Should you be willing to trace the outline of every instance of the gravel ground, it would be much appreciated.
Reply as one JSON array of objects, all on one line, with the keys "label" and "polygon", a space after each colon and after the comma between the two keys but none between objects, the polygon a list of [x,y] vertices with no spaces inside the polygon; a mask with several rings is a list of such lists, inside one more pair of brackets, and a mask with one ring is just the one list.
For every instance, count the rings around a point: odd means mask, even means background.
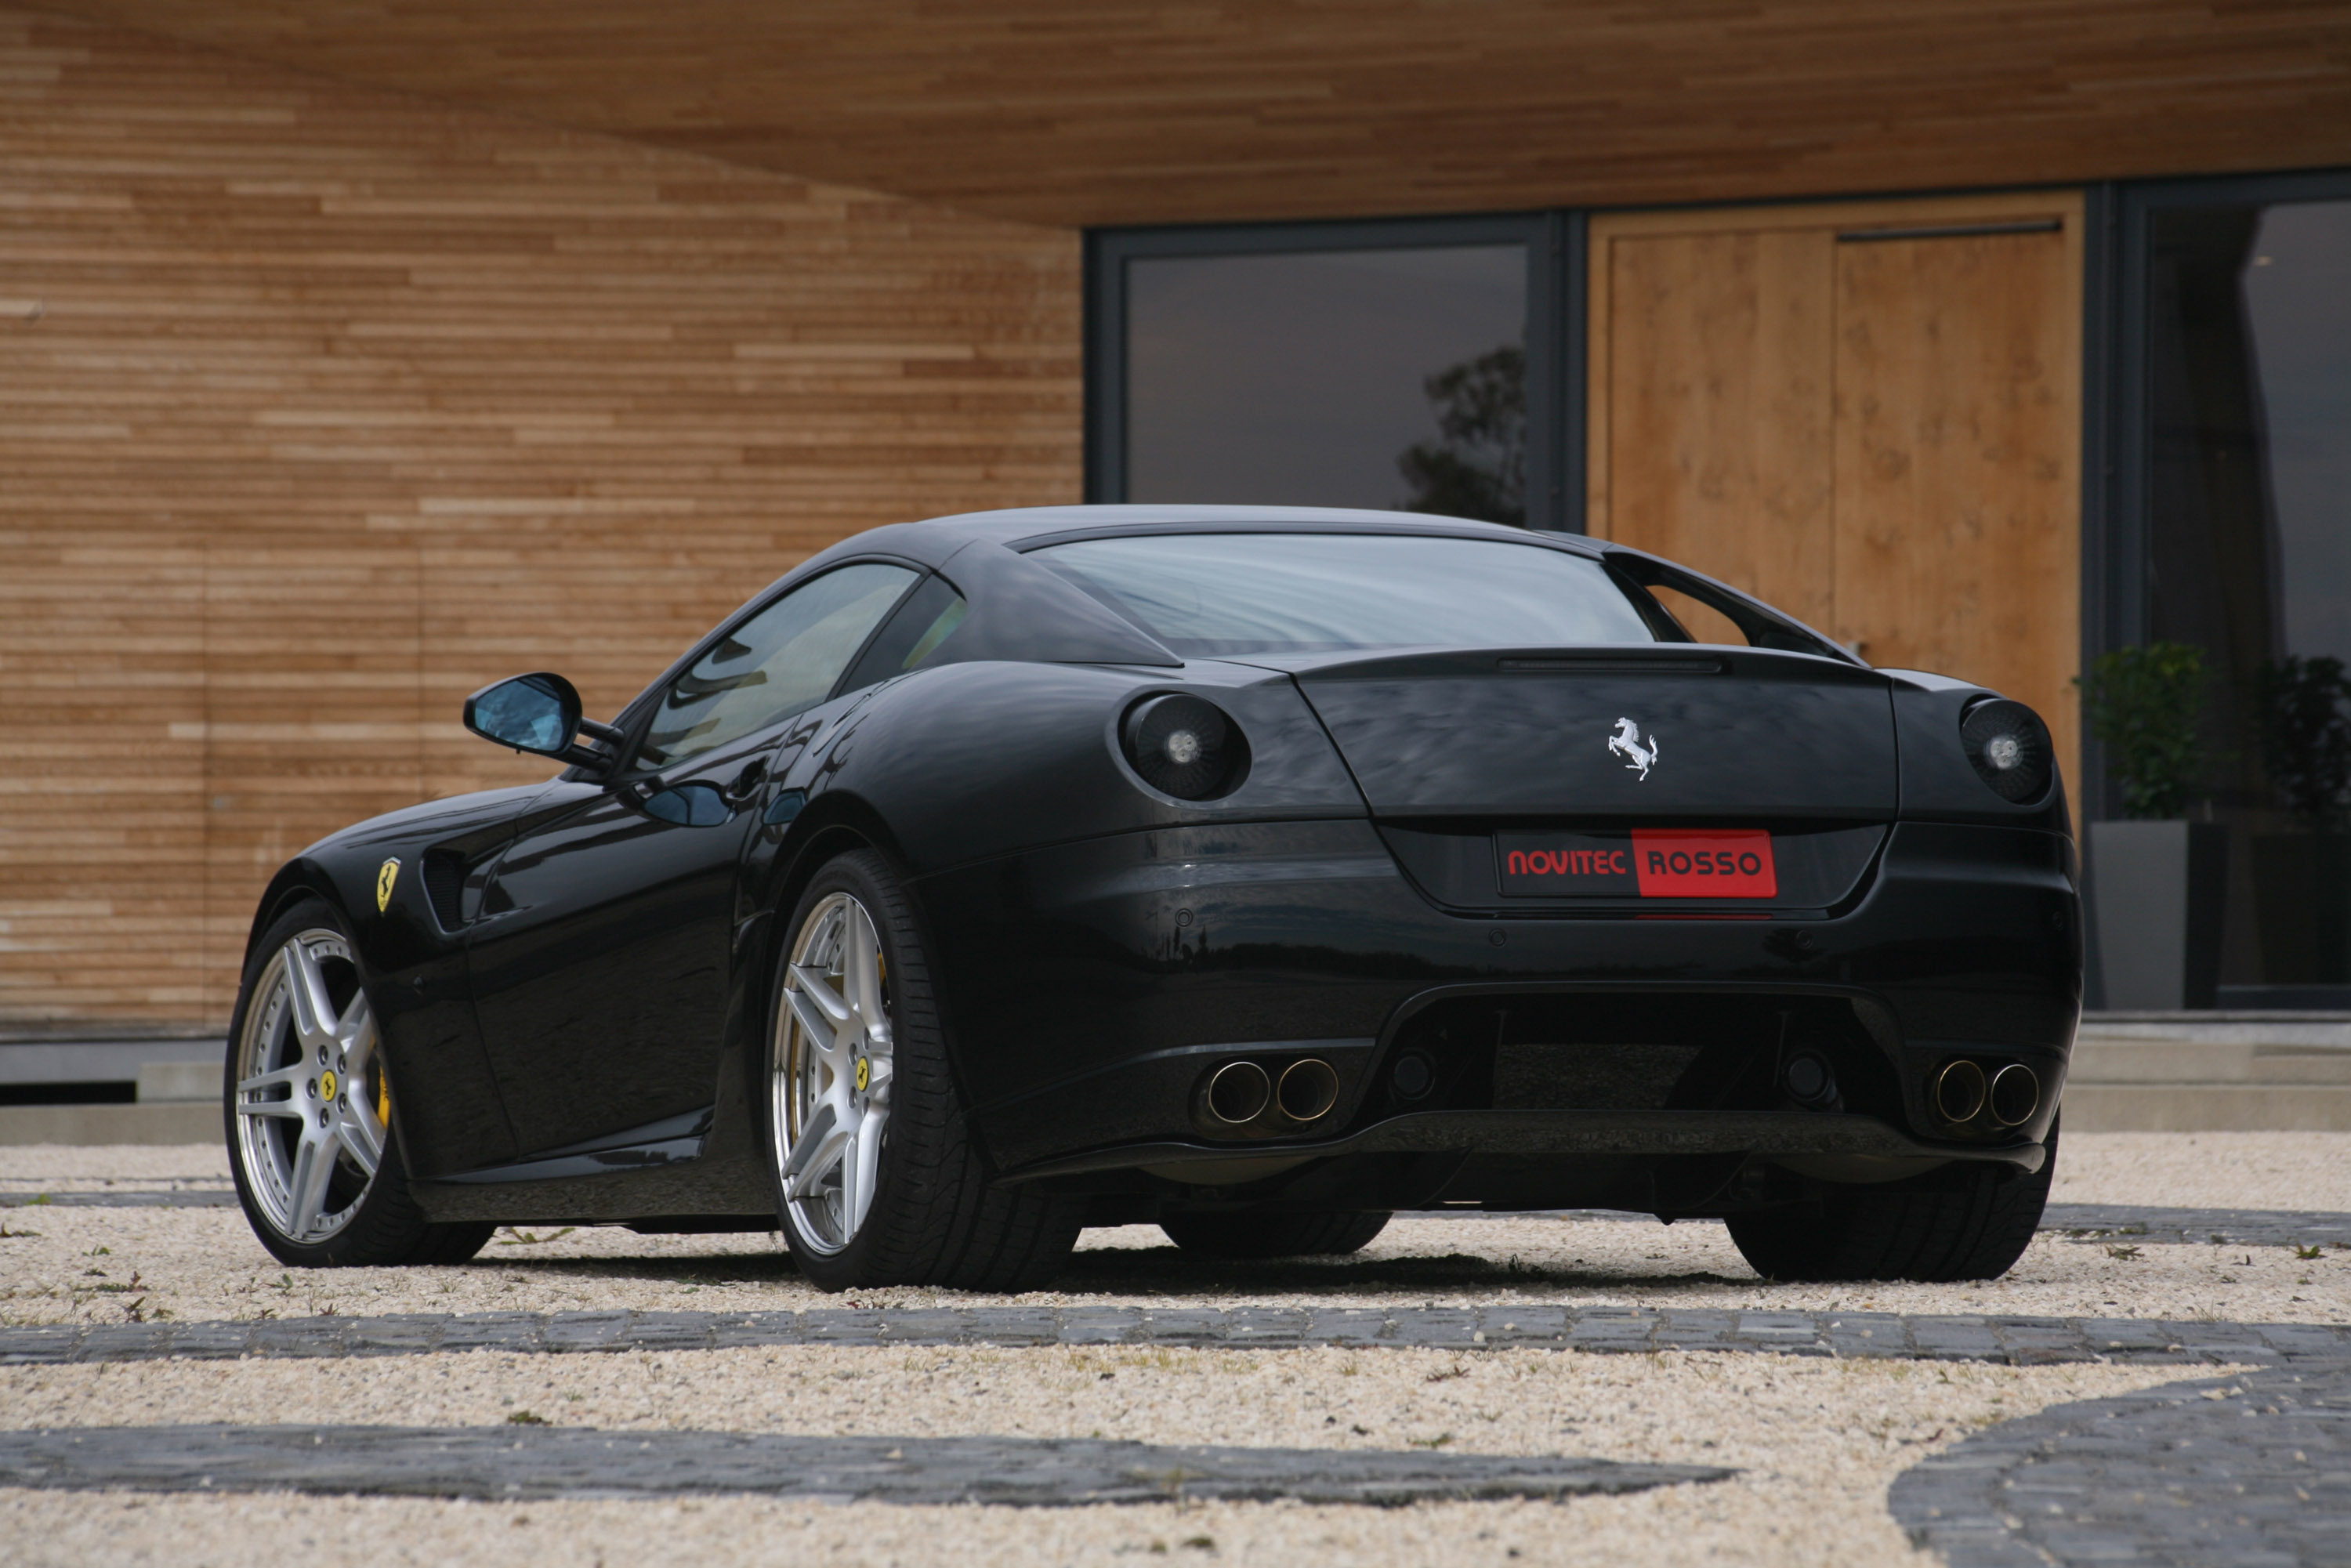
[{"label": "gravel ground", "polygon": [[[2003,1280],[1961,1284],[1796,1285],[1766,1283],[1747,1268],[1720,1226],[1557,1220],[1403,1218],[1361,1254],[1339,1260],[1215,1265],[1180,1256],[1154,1226],[1092,1231],[1054,1290],[1019,1298],[1030,1303],[1470,1304],[1519,1301],[1938,1313],[2210,1318],[2261,1322],[2351,1322],[2351,1253],[2302,1260],[2291,1248],[2076,1242],[2043,1234]],[[471,1265],[422,1270],[287,1270],[261,1249],[238,1210],[30,1207],[0,1213],[0,1324],[118,1321],[165,1312],[177,1320],[496,1311],[767,1310],[844,1304],[805,1285],[771,1236],[642,1237],[620,1228],[503,1231]],[[866,1306],[967,1303],[981,1298],[937,1290],[890,1290],[855,1298]]]},{"label": "gravel ground", "polygon": [[2217,1208],[2236,1207],[2351,1212],[2351,1134],[2295,1132],[2162,1134],[2158,1133],[2065,1134],[2050,1201]]},{"label": "gravel ground", "polygon": [[[1102,1436],[1285,1446],[1408,1446],[1734,1465],[1733,1481],[1566,1504],[1430,1505],[1393,1511],[1282,1505],[1012,1510],[789,1506],[751,1499],[498,1505],[381,1500],[0,1492],[0,1539],[22,1563],[248,1561],[275,1548],[346,1552],[401,1563],[519,1555],[580,1561],[769,1561],[1058,1563],[1164,1553],[1187,1562],[1917,1562],[1885,1508],[1892,1477],[1968,1432],[2057,1403],[2123,1394],[2178,1376],[2168,1368],[1829,1362],[1764,1355],[1502,1354],[1460,1358],[1423,1352],[780,1348],[548,1359],[477,1354],[330,1362],[175,1363],[0,1369],[0,1423],[12,1427],[217,1420],[494,1425],[523,1410],[558,1423],[766,1431]],[[1153,1227],[1096,1231],[1050,1301],[1390,1303],[1530,1301],[2351,1322],[2351,1258],[2294,1259],[2286,1249],[2085,1245],[2044,1236],[2004,1281],[1975,1286],[1771,1287],[1752,1276],[1719,1227],[1528,1218],[1402,1218],[1355,1260],[1214,1268],[1179,1260]],[[768,1237],[643,1238],[622,1230],[508,1232],[467,1268],[295,1274],[266,1256],[235,1211],[36,1207],[0,1212],[0,1322],[87,1321],[601,1307],[721,1310],[842,1304],[805,1288]],[[2084,1134],[2065,1141],[2057,1202],[2351,1210],[2351,1134]],[[15,1192],[225,1176],[219,1150],[0,1148],[0,1184]],[[972,1300],[939,1292],[890,1291],[889,1303]]]},{"label": "gravel ground", "polygon": [[225,1147],[218,1142],[199,1145],[0,1145],[0,1185],[12,1188],[52,1186],[64,1191],[68,1185],[93,1187],[112,1183],[146,1186],[168,1185],[174,1179],[216,1184],[231,1179]]},{"label": "gravel ground", "polygon": [[282,1544],[374,1542],[371,1555],[408,1563],[502,1551],[520,1519],[533,1552],[659,1560],[761,1561],[802,1552],[855,1563],[929,1562],[951,1538],[958,1561],[1089,1561],[1209,1537],[1217,1561],[1301,1562],[1755,1562],[1885,1563],[1911,1555],[1884,1506],[1890,1479],[1927,1453],[1983,1426],[2056,1403],[2129,1392],[2177,1375],[2162,1368],[1949,1366],[1721,1355],[1610,1356],[1560,1353],[1458,1358],[1425,1352],[926,1351],[810,1348],[545,1359],[484,1354],[353,1363],[157,1364],[0,1370],[0,1399],[15,1426],[214,1420],[490,1425],[523,1411],[561,1423],[817,1433],[1089,1435],[1290,1447],[1401,1448],[1417,1442],[1468,1451],[1574,1454],[1740,1467],[1731,1481],[1565,1505],[1439,1505],[1389,1511],[1274,1505],[1043,1511],[792,1507],[723,1499],[673,1505],[570,1503],[507,1508],[329,1500],[173,1499],[0,1492],[0,1537],[36,1546],[25,1562],[210,1561]]}]

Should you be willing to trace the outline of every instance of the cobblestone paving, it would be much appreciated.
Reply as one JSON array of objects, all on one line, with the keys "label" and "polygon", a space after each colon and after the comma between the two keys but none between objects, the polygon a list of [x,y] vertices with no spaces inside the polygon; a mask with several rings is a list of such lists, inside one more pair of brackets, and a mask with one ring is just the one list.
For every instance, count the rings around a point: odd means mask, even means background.
[{"label": "cobblestone paving", "polygon": [[2309,1211],[2216,1209],[2098,1205],[2050,1205],[2038,1228],[2044,1232],[2061,1232],[2074,1240],[2097,1243],[2120,1235],[2155,1244],[2293,1245],[2328,1245],[2351,1248],[2351,1214]]},{"label": "cobblestone paving", "polygon": [[1721,1479],[1737,1472],[1716,1467],[1623,1463],[1588,1458],[1358,1450],[1167,1446],[1104,1439],[772,1436],[706,1431],[615,1432],[589,1428],[246,1427],[212,1425],[0,1433],[0,1485],[48,1489],[241,1491],[271,1490],[496,1500],[757,1492],[795,1500],[1040,1506],[1210,1500],[1402,1505],[1419,1501],[1560,1498]]},{"label": "cobblestone paving", "polygon": [[2351,1563],[2351,1365],[2286,1367],[2225,1378],[2172,1384],[2129,1396],[2058,1406],[1988,1428],[1904,1473],[1890,1489],[1889,1508],[1917,1543],[1934,1549],[1954,1568],[2002,1568],[2083,1563],[2311,1564]]},{"label": "cobblestone paving", "polygon": [[2094,1361],[2183,1365],[2351,1363],[2351,1325],[1884,1314],[1515,1305],[1474,1309],[1019,1307],[840,1309],[747,1313],[604,1312],[382,1316],[20,1327],[0,1330],[0,1365],[185,1359],[404,1355],[481,1349],[523,1354],[574,1354],[827,1343],[998,1346],[1148,1344],[1233,1349],[1328,1345],[1356,1348],[1558,1349],[1640,1354],[1670,1349],[2030,1364]]},{"label": "cobblestone paving", "polygon": [[0,1208],[39,1207],[110,1207],[233,1208],[239,1203],[233,1187],[211,1188],[75,1191],[31,1194],[0,1193]]},{"label": "cobblestone paving", "polygon": [[[2333,1244],[2351,1248],[2351,1214],[2338,1212],[2056,1204],[2048,1206],[2037,1228],[2083,1242],[2102,1242],[2119,1235],[2156,1244],[2295,1245]],[[1621,1210],[1564,1209],[1536,1212],[1554,1218],[1584,1221],[1656,1222],[1654,1216]],[[1415,1217],[1479,1219],[1525,1218],[1529,1213],[1473,1210],[1434,1210]],[[1677,1222],[1713,1226],[1720,1221],[1701,1219]]]}]

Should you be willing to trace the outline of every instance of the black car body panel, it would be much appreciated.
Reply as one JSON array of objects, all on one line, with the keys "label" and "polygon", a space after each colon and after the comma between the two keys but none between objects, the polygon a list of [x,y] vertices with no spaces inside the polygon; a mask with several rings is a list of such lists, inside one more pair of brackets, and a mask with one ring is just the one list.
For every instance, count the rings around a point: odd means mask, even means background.
[{"label": "black car body panel", "polygon": [[[678,768],[568,770],[544,784],[427,803],[331,834],[280,871],[256,914],[256,934],[305,893],[333,902],[353,931],[382,1029],[401,1136],[419,1200],[434,1218],[773,1224],[754,1083],[784,915],[818,864],[847,846],[879,848],[914,891],[970,1124],[1001,1177],[1056,1182],[1131,1217],[1155,1203],[1620,1205],[1714,1213],[1808,1179],[1850,1180],[1954,1158],[2032,1164],[2053,1117],[2081,1002],[2077,869],[2060,786],[2014,805],[1979,779],[1956,735],[1979,686],[1867,667],[1752,601],[1731,601],[1771,647],[1658,644],[1187,657],[1027,553],[1042,541],[1134,532],[1376,531],[1492,538],[1594,559],[1633,581],[1679,570],[1614,547],[1447,519],[1270,508],[1115,507],[990,514],[875,529],[812,558],[745,611],[845,562],[890,559],[962,593],[969,615],[927,664],[848,689]],[[1531,895],[1506,888],[1507,845],[1692,828],[1771,834],[1780,871],[1771,896]],[[1216,799],[1185,800],[1152,789],[1121,749],[1122,716],[1168,691],[1207,697],[1248,737],[1247,772]],[[1228,1126],[1203,1109],[1204,1075],[1233,1060],[1280,1069],[1310,1057],[1334,1070],[1337,1101],[1308,1127],[1270,1116]],[[2032,1117],[2012,1128],[1940,1125],[1927,1098],[1935,1071],[1959,1058],[2030,1064],[2045,1088]],[[1777,1064],[1807,1049],[1836,1064],[1836,1099],[1798,1106],[1775,1087]],[[723,821],[664,820],[655,796],[689,782],[724,793]],[[632,737],[722,626],[618,716]],[[1631,720],[1654,766],[1610,746]],[[402,865],[377,907],[382,862]]]},{"label": "black car body panel", "polygon": [[[1667,644],[1653,650],[1503,650],[1353,659],[1287,660],[1380,817],[1552,815],[1666,821],[1736,815],[1890,821],[1897,805],[1896,737],[1886,683],[1874,673],[1814,656],[1754,650],[1692,652]],[[1660,764],[1652,774],[1606,749],[1623,716],[1636,716],[1640,737],[1658,737]]]}]

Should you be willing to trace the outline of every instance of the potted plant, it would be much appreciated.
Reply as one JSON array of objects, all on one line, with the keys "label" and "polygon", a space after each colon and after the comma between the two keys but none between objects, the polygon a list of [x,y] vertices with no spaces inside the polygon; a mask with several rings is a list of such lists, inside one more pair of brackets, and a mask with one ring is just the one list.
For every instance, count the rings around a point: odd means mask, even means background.
[{"label": "potted plant", "polygon": [[2351,836],[2345,831],[2351,807],[2351,717],[2344,707],[2351,687],[2339,659],[2287,657],[2264,663],[2258,673],[2263,766],[2279,807],[2293,823],[2294,831],[2255,834],[2252,841],[2255,905],[2260,925],[2262,978],[2270,985],[2341,985],[2351,982]]},{"label": "potted plant", "polygon": [[2088,869],[2097,958],[2107,1009],[2167,1011],[2211,1008],[2216,998],[2226,876],[2227,831],[2215,823],[2187,821],[2185,812],[2204,765],[2199,721],[2208,678],[2200,649],[2178,643],[2153,643],[2101,655],[2082,682],[2087,726],[2105,747],[2107,768],[2120,796],[2126,820],[2090,822]]}]

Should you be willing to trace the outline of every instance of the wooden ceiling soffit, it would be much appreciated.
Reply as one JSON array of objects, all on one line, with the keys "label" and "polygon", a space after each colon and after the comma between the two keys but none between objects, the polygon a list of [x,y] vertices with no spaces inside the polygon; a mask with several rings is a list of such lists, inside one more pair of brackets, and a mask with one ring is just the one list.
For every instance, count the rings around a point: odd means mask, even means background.
[{"label": "wooden ceiling soffit", "polygon": [[1763,0],[1625,5],[1582,0],[1280,0],[1228,7],[1067,0],[62,0],[77,15],[313,72],[1041,225],[1097,225],[1737,200],[1818,193],[1970,187],[2351,163],[2351,5],[2339,0]]}]

